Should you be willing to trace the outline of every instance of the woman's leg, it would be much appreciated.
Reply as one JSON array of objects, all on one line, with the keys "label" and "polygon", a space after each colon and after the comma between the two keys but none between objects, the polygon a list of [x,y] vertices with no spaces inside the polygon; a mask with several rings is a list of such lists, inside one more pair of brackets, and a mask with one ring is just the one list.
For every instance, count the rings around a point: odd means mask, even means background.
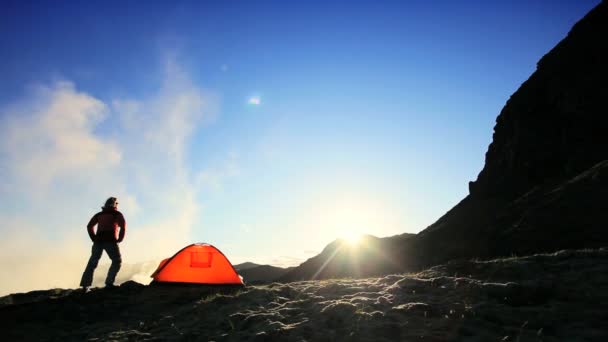
[{"label": "woman's leg", "polygon": [[83,287],[88,287],[92,284],[93,275],[103,251],[103,248],[98,243],[94,243],[91,251],[91,255],[87,264],[84,272],[81,279],[80,286]]}]

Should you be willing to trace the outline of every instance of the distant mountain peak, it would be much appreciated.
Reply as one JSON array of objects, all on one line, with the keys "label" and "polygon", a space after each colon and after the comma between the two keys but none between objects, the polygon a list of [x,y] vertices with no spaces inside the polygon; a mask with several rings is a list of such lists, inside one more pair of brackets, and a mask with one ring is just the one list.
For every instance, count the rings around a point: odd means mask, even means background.
[{"label": "distant mountain peak", "polygon": [[235,270],[240,271],[241,271],[257,267],[261,266],[262,265],[251,262],[246,262],[234,265]]}]

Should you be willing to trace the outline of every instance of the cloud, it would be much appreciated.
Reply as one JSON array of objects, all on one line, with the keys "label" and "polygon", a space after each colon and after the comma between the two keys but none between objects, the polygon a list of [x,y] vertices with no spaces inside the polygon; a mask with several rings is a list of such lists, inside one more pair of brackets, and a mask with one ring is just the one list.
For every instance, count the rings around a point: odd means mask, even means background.
[{"label": "cloud", "polygon": [[[119,196],[120,209],[126,216],[128,225],[127,236],[121,247],[124,262],[140,265],[156,264],[161,258],[169,256],[189,242],[192,225],[199,219],[200,211],[196,198],[201,188],[198,172],[190,170],[187,159],[189,145],[197,129],[214,121],[219,111],[217,96],[195,85],[174,58],[168,58],[163,66],[163,80],[156,93],[144,98],[120,98],[105,102],[81,90],[70,81],[61,81],[48,85],[36,85],[20,101],[0,107],[0,175],[3,179],[0,194],[4,202],[0,208],[1,232],[0,248],[0,294],[53,287],[76,287],[90,252],[90,243],[84,225],[108,196]],[[122,279],[141,276],[142,270],[147,272],[149,267],[129,266],[121,272]]]},{"label": "cloud", "polygon": [[197,175],[195,183],[197,188],[212,191],[218,191],[222,189],[222,184],[229,178],[239,175],[238,161],[239,157],[238,153],[232,151],[229,152],[227,158],[218,167],[208,168],[201,171]]},{"label": "cloud", "polygon": [[[3,113],[2,140],[3,166],[10,170],[9,178],[14,181],[14,185],[30,193],[47,191],[53,181],[60,181],[67,177],[81,181],[85,173],[102,173],[118,165],[121,159],[120,151],[114,142],[96,136],[92,130],[107,116],[107,109],[104,103],[84,93],[76,91],[74,86],[71,82],[62,81],[50,86],[38,86],[30,95],[33,99],[14,106]],[[103,159],[105,163],[94,163]]]},{"label": "cloud", "polygon": [[[172,253],[186,243],[192,226],[199,214],[199,207],[196,201],[196,195],[200,189],[196,175],[189,169],[185,156],[192,136],[198,127],[212,123],[218,113],[218,101],[216,96],[195,86],[180,67],[170,58],[164,65],[165,78],[158,93],[154,97],[147,99],[118,99],[113,101],[112,108],[117,115],[123,129],[121,136],[123,149],[126,157],[123,164],[130,174],[128,183],[134,188],[133,192],[137,198],[146,198],[146,204],[142,206],[141,214],[133,217],[132,222],[141,228],[132,233],[132,239],[146,241],[150,250]],[[139,247],[137,259],[142,259],[150,253]]]}]

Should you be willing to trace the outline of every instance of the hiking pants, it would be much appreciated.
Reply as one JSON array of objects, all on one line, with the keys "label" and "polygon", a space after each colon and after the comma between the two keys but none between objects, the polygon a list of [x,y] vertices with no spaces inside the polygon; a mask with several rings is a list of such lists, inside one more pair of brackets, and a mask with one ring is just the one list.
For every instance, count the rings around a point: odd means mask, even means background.
[{"label": "hiking pants", "polygon": [[105,282],[106,285],[113,285],[117,274],[120,269],[122,260],[119,247],[117,242],[95,242],[92,247],[91,255],[81,279],[80,286],[89,287],[92,283],[93,275],[103,251],[105,250],[112,262],[107,275]]}]

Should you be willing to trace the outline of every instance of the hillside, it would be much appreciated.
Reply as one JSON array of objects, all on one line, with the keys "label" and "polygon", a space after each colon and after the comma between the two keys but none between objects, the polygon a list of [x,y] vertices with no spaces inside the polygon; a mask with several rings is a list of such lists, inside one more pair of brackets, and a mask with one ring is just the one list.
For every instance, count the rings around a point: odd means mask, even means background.
[{"label": "hillside", "polygon": [[170,287],[148,286],[128,282],[114,290],[95,289],[85,294],[72,290],[52,290],[13,295],[0,298],[0,320],[3,324],[3,339],[10,341],[73,341],[96,340],[132,341],[199,340],[231,341],[236,340],[268,341],[339,340],[376,341],[414,340],[427,341],[465,340],[482,341],[605,341],[608,337],[605,323],[608,319],[608,308],[604,304],[608,299],[608,250],[563,251],[558,253],[484,261],[454,262],[431,268],[415,274],[395,275],[373,278],[309,281],[240,288]]},{"label": "hillside", "polygon": [[244,262],[244,263],[233,265],[236,271],[242,271],[254,268],[261,266],[262,265],[251,262]]},{"label": "hillside", "polygon": [[381,238],[369,235],[364,236],[358,244],[354,246],[345,241],[339,239],[331,243],[318,255],[309,259],[277,280],[282,281],[287,281],[334,278],[339,277],[363,277],[393,273],[401,271],[399,260],[394,258],[403,243],[415,235],[407,233],[391,237]]},{"label": "hillside", "polygon": [[234,265],[235,269],[241,277],[242,277],[246,284],[261,283],[265,283],[272,282],[276,280],[292,269],[292,267],[288,268],[284,268],[268,265],[262,265],[250,262],[246,262],[240,264]]},{"label": "hillside", "polygon": [[339,247],[334,241],[320,254],[304,263],[283,277],[283,281],[386,274],[397,271],[413,271],[455,259],[488,258],[556,251],[560,249],[597,248],[608,245],[608,185],[608,77],[608,3],[603,1],[575,25],[567,36],[538,62],[537,69],[509,99],[497,118],[492,142],[488,149],[484,166],[476,180],[469,184],[470,194],[434,223],[415,236],[384,238],[381,244],[372,238],[361,246],[362,258],[353,260],[346,249],[334,253]]},{"label": "hillside", "polygon": [[275,281],[294,268],[292,267],[288,268],[284,268],[267,265],[260,265],[260,266],[252,268],[247,269],[242,271],[238,271],[243,278],[246,284],[263,283],[267,283]]},{"label": "hillside", "polygon": [[456,258],[509,256],[571,248],[598,247],[608,245],[608,232],[604,228],[608,222],[608,168],[608,116],[608,62],[608,4],[604,1],[577,23],[563,40],[540,60],[536,71],[511,97],[497,118],[492,142],[487,151],[485,164],[476,181],[469,183],[470,194],[435,223],[423,231],[404,248],[402,260],[414,260],[414,266],[432,265]]}]

